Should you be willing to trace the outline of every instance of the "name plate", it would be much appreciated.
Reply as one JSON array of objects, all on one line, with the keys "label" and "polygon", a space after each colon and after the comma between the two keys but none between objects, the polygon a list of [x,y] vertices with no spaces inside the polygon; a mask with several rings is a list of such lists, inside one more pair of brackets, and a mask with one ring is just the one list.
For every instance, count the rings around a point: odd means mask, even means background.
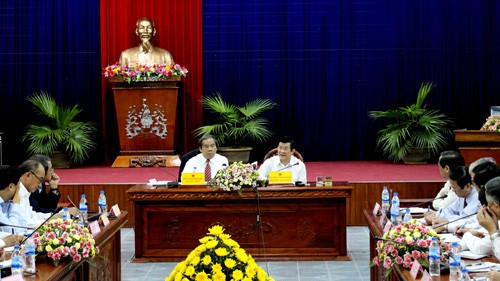
[{"label": "name plate", "polygon": [[112,206],[110,212],[110,214],[116,216],[116,217],[120,216],[121,212],[119,207],[118,204],[116,204]]},{"label": "name plate", "polygon": [[203,173],[182,173],[181,178],[181,184],[184,185],[205,185],[205,174]]},{"label": "name plate", "polygon": [[278,171],[276,172],[269,172],[269,177],[268,175],[269,183],[270,184],[288,184],[293,183],[292,180],[292,172],[290,171]]},{"label": "name plate", "polygon": [[375,216],[377,215],[379,210],[380,210],[380,206],[381,207],[379,203],[377,202],[374,207],[372,212],[374,216],[375,214]]},{"label": "name plate", "polygon": [[109,221],[108,216],[107,218],[106,214],[102,214],[100,217],[100,221],[101,221],[104,227],[108,225],[109,225],[110,222]]},{"label": "name plate", "polygon": [[91,221],[88,225],[88,229],[89,228],[92,235],[92,237],[93,237],[101,231],[99,225],[99,221],[97,220],[92,222]]}]

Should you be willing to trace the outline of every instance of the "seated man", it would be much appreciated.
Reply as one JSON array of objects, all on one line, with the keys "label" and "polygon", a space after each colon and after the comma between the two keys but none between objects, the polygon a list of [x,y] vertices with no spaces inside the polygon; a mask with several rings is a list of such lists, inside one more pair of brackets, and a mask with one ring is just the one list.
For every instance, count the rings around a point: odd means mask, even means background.
[{"label": "seated man", "polygon": [[[35,191],[30,194],[29,200],[30,204],[35,212],[52,213],[56,211],[57,207],[60,197],[60,193],[58,189],[58,184],[60,179],[58,175],[54,171],[51,160],[48,156],[42,155],[33,155],[30,159],[41,163],[44,168],[46,172],[42,182]],[[49,184],[50,190],[47,191],[46,182]]]},{"label": "seated man", "polygon": [[26,221],[21,213],[19,189],[17,185],[20,175],[19,170],[11,166],[0,166],[0,204],[1,208],[0,215],[0,222],[4,224],[13,225],[11,226],[5,226],[0,227],[0,247],[7,246],[12,246],[22,241],[24,237],[21,235],[11,235],[13,231],[20,233],[27,231],[23,228],[16,228],[12,226],[27,226],[27,222]]},{"label": "seated man", "polygon": [[217,147],[216,142],[213,136],[207,134],[201,137],[198,142],[201,153],[189,159],[181,173],[204,172],[205,174],[205,181],[207,182],[215,176],[219,169],[223,167],[228,165],[228,159],[221,155],[217,154]]},{"label": "seated man", "polygon": [[278,155],[272,157],[268,159],[260,166],[258,170],[259,174],[259,178],[263,180],[268,180],[269,172],[280,171],[292,171],[292,181],[305,183],[307,182],[307,176],[305,164],[293,155],[295,148],[295,142],[291,137],[287,136],[283,136],[279,141],[278,148]]},{"label": "seated man", "polygon": [[453,234],[457,229],[462,227],[472,215],[476,214],[480,207],[477,189],[472,186],[472,181],[466,166],[459,166],[452,171],[450,175],[450,181],[451,189],[455,192],[459,199],[445,208],[436,213],[432,212],[425,215],[427,224],[431,223],[436,232],[441,232],[446,229]]},{"label": "seated man", "polygon": [[[465,162],[462,156],[458,152],[449,150],[451,151],[443,151],[440,156],[438,161],[438,165],[441,176],[447,180],[444,186],[438,193],[436,198],[442,198],[433,200],[433,209],[438,210],[446,207],[457,200],[457,195],[452,190],[450,186],[449,176],[452,170],[459,166],[464,166]],[[443,199],[442,197],[446,195]]]}]

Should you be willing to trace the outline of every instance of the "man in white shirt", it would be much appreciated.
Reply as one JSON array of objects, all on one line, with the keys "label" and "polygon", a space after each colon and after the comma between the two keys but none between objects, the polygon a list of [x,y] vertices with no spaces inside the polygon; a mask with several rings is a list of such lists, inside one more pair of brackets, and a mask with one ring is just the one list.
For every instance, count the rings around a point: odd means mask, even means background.
[{"label": "man in white shirt", "polygon": [[[18,169],[12,166],[0,166],[0,205],[1,209],[0,214],[0,223],[16,226],[27,226],[27,224],[23,217],[19,204],[20,200],[19,191],[17,184],[19,180],[20,174]],[[25,228],[14,228],[11,226],[2,226],[0,229],[0,247],[18,245],[24,238],[24,236],[15,234],[10,234],[14,231],[21,233],[25,232]]]},{"label": "man in white shirt", "polygon": [[[435,200],[433,202],[433,209],[437,210],[445,208],[454,202],[458,199],[457,195],[452,190],[450,184],[449,178],[451,171],[455,168],[459,166],[465,166],[465,162],[462,156],[458,152],[449,150],[451,151],[445,151],[441,153],[438,162],[438,166],[441,176],[447,180],[444,186],[438,193]],[[445,199],[443,197],[446,195]]]},{"label": "man in white shirt", "polygon": [[29,227],[36,227],[42,223],[51,216],[51,213],[42,213],[33,211],[29,201],[30,194],[38,189],[38,187],[43,181],[45,176],[45,172],[44,168],[42,164],[34,160],[27,160],[19,166],[19,170],[21,174],[19,182],[20,187],[19,194],[21,198],[20,203],[22,213],[27,222]]},{"label": "man in white shirt", "polygon": [[217,154],[217,145],[215,140],[213,136],[209,135],[204,135],[198,140],[199,146],[199,150],[202,152],[188,160],[182,172],[183,173],[187,173],[200,172],[205,173],[205,181],[207,182],[215,176],[218,171],[225,165],[226,167],[228,164],[228,159],[221,155]]},{"label": "man in white shirt", "polygon": [[291,137],[285,136],[280,139],[278,146],[278,155],[267,159],[258,169],[260,179],[264,180],[268,179],[269,172],[280,171],[292,171],[292,179],[293,183],[299,182],[306,183],[307,181],[307,176],[305,164],[300,160],[292,155],[295,150],[295,142]]},{"label": "man in white shirt", "polygon": [[447,207],[437,212],[434,219],[430,216],[426,215],[426,219],[427,223],[432,223],[433,227],[437,232],[441,232],[446,229],[448,232],[453,233],[459,228],[469,221],[470,217],[478,212],[480,205],[477,189],[472,186],[472,181],[466,166],[459,166],[452,171],[450,175],[450,182],[451,188],[455,193],[460,198]]}]

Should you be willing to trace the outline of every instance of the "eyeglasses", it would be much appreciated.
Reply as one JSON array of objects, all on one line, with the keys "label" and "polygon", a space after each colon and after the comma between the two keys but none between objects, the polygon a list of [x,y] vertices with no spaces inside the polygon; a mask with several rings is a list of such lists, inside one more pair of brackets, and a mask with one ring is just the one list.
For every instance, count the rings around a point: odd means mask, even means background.
[{"label": "eyeglasses", "polygon": [[33,175],[39,180],[40,184],[43,183],[44,179],[43,181],[43,178],[41,178],[34,173],[35,172],[30,171],[31,174]]}]

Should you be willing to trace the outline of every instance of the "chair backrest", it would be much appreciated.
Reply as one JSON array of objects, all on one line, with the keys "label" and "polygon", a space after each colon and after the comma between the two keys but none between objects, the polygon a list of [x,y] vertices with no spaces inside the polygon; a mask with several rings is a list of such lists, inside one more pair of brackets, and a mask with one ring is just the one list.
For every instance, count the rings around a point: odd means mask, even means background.
[{"label": "chair backrest", "polygon": [[[271,157],[276,156],[278,153],[278,149],[276,148],[272,149],[264,156],[264,161]],[[303,162],[304,162],[302,155],[296,150],[293,151],[293,156],[294,156]]]},{"label": "chair backrest", "polygon": [[195,149],[185,154],[181,157],[181,163],[179,168],[178,179],[179,183],[181,180],[182,172],[188,160],[202,152],[197,148]]}]

